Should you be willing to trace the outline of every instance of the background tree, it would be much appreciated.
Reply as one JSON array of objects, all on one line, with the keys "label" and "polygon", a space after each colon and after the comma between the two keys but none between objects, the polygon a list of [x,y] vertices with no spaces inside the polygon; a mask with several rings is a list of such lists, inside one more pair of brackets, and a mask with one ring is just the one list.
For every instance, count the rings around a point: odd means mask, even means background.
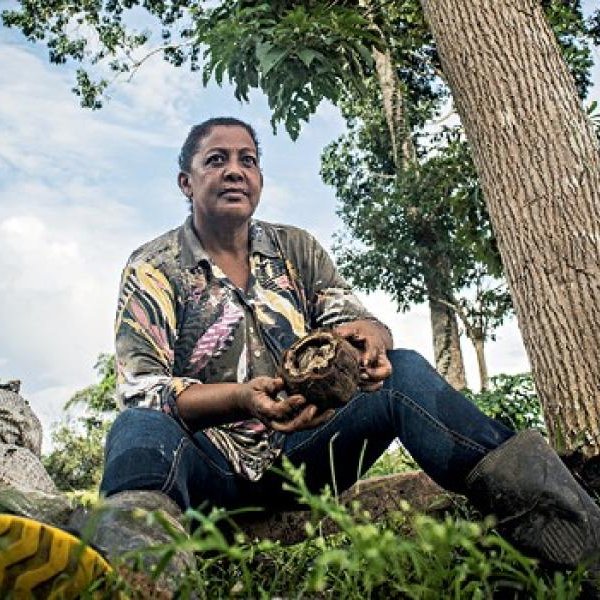
[{"label": "background tree", "polygon": [[104,441],[106,434],[116,415],[117,407],[115,397],[116,383],[115,360],[114,355],[101,354],[95,366],[99,377],[99,381],[77,392],[65,405],[64,410],[68,410],[74,407],[81,407],[86,411],[83,415],[60,425],[52,434],[53,450],[43,458],[44,465],[59,489],[67,491],[95,488],[99,484],[102,474]]},{"label": "background tree", "polygon": [[469,276],[470,287],[463,291],[463,295],[455,297],[450,306],[456,313],[464,329],[466,337],[472,342],[475,352],[478,366],[480,382],[480,391],[485,392],[489,387],[489,378],[485,350],[485,345],[488,340],[495,340],[495,331],[513,311],[512,300],[505,282],[490,278],[486,268],[478,265]]},{"label": "background tree", "polygon": [[[501,323],[510,310],[509,296],[486,288],[484,280],[501,275],[501,265],[467,146],[459,128],[446,129],[436,136],[426,136],[426,143],[413,143],[417,159],[399,171],[391,158],[389,131],[382,111],[372,109],[379,103],[368,98],[361,103],[353,99],[341,105],[349,131],[325,150],[322,161],[322,174],[325,181],[335,186],[339,204],[338,213],[346,226],[345,232],[337,237],[335,250],[342,273],[361,289],[368,291],[383,289],[391,294],[402,311],[414,304],[425,301],[429,302],[438,370],[448,372],[442,360],[449,350],[459,344],[457,339],[449,343],[445,338],[453,334],[458,338],[458,328],[436,330],[436,326],[449,324],[448,314],[461,316],[468,336],[478,346],[481,372],[486,373],[483,345],[492,328]],[[464,293],[471,287],[476,293],[474,300]],[[371,84],[372,95],[380,94],[378,86]]]}]

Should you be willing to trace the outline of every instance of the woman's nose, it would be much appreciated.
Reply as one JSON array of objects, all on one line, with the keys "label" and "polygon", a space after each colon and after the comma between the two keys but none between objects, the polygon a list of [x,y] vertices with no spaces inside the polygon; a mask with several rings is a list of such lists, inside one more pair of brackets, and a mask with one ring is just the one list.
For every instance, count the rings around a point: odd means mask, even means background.
[{"label": "woman's nose", "polygon": [[242,180],[244,177],[242,168],[240,164],[236,161],[232,161],[227,164],[224,173],[224,177],[229,180],[238,181]]}]

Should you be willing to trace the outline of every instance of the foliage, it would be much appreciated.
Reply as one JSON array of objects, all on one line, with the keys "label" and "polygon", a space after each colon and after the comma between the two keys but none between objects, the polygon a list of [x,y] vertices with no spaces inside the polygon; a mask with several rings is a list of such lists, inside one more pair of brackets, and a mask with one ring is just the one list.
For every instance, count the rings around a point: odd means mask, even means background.
[{"label": "foliage", "polygon": [[98,383],[89,386],[77,392],[65,405],[65,410],[78,405],[85,407],[86,412],[81,416],[60,425],[52,434],[53,450],[43,458],[43,464],[59,489],[67,491],[76,490],[87,490],[98,485],[102,475],[104,439],[115,415],[116,407],[115,395],[116,379],[114,355],[100,354],[95,367],[100,379]]},{"label": "foliage", "polygon": [[370,48],[377,40],[366,19],[354,9],[335,3],[303,2],[246,2],[227,2],[194,21],[194,36],[206,46],[204,53],[203,83],[206,85],[213,75],[218,84],[222,83],[225,73],[234,86],[236,98],[247,101],[250,88],[260,88],[266,95],[271,109],[273,126],[282,121],[293,140],[298,136],[301,121],[307,121],[324,98],[336,103],[346,87],[362,90],[364,77],[370,70],[372,63]]},{"label": "foliage", "polygon": [[540,402],[536,392],[534,383],[530,372],[514,375],[500,375],[491,378],[491,388],[478,394],[466,391],[470,397],[485,414],[498,420],[514,430],[519,431],[530,428],[536,429],[545,434],[546,430]]},{"label": "foliage", "polygon": [[408,471],[412,471],[420,469],[418,465],[406,450],[402,446],[398,446],[383,453],[371,467],[363,476],[364,479],[368,478],[394,474]]},{"label": "foliage", "polygon": [[100,377],[100,381],[76,392],[73,396],[65,405],[65,411],[80,404],[92,411],[103,413],[117,410],[115,393],[116,389],[116,373],[115,356],[110,354],[100,354],[94,367]]},{"label": "foliage", "polygon": [[600,109],[598,105],[598,101],[592,101],[587,108],[586,112],[594,129],[597,138],[600,144]]},{"label": "foliage", "polygon": [[347,228],[346,232],[338,236],[335,251],[342,273],[361,289],[368,291],[383,289],[392,295],[402,310],[427,299],[432,293],[439,298],[447,298],[452,292],[469,284],[473,273],[486,266],[490,275],[497,275],[501,272],[500,261],[468,147],[460,128],[446,128],[429,140],[427,155],[423,147],[416,146],[422,158],[419,164],[407,165],[398,173],[390,157],[389,135],[382,112],[373,108],[380,105],[377,89],[373,85],[371,98],[361,105],[354,101],[345,111],[349,131],[326,148],[322,158],[322,175],[325,182],[334,186],[340,203],[338,213]]},{"label": "foliage", "polygon": [[454,309],[464,325],[468,339],[474,340],[495,340],[495,330],[504,323],[508,315],[512,313],[512,300],[506,284],[502,281],[491,280],[485,269],[477,266],[470,275],[470,287],[468,292],[473,292],[472,298],[465,295],[456,299]]},{"label": "foliage", "polygon": [[596,10],[589,18],[587,22],[587,26],[588,34],[592,40],[595,45],[600,45],[600,9],[596,9]]},{"label": "foliage", "polygon": [[[400,503],[400,510],[388,524],[374,524],[359,506],[344,507],[327,491],[320,495],[310,494],[304,482],[303,473],[287,464],[285,468],[290,480],[289,487],[314,516],[305,526],[308,540],[304,543],[285,548],[276,543],[264,540],[251,543],[239,532],[232,541],[221,532],[235,515],[215,508],[207,515],[195,510],[188,511],[187,517],[194,520],[197,526],[190,539],[174,534],[172,543],[145,550],[161,557],[155,576],[168,567],[168,559],[178,547],[196,551],[202,558],[194,571],[186,574],[179,582],[179,597],[216,598],[228,597],[261,598],[303,598],[307,597],[360,599],[369,598],[412,598],[416,599],[505,597],[575,599],[578,595],[583,572],[546,574],[537,568],[535,561],[526,558],[490,530],[491,522],[475,523],[448,516],[442,521],[423,515],[414,514],[406,503]],[[335,522],[342,533],[324,538],[319,533],[319,520],[325,517]],[[168,525],[157,515],[151,516],[157,524]],[[114,586],[126,589],[125,582],[116,580]]]},{"label": "foliage", "polygon": [[591,43],[598,43],[594,36],[593,23],[591,19],[586,20],[583,15],[580,0],[565,2],[563,0],[541,0],[547,18],[560,46],[563,57],[569,67],[579,94],[580,98],[585,98],[591,84],[591,70],[593,66],[593,59],[590,47]]},{"label": "foliage", "polygon": [[[429,87],[440,67],[418,0],[376,2],[305,0],[295,1],[233,0],[188,2],[184,0],[55,0],[51,2],[36,0],[19,0],[17,9],[2,10],[3,25],[20,29],[29,41],[46,43],[50,62],[58,64],[74,61],[83,65],[76,73],[75,93],[80,96],[82,106],[98,109],[115,79],[132,77],[148,58],[156,54],[177,67],[188,64],[192,72],[202,69],[204,84],[212,77],[219,83],[226,78],[234,84],[236,97],[247,100],[250,88],[260,88],[268,97],[273,123],[283,122],[292,137],[297,137],[302,121],[307,121],[323,98],[337,103],[351,87],[354,94],[363,88],[363,78],[371,72],[371,48],[384,42],[396,57],[398,73],[407,90]],[[588,92],[591,61],[590,42],[599,43],[600,19],[597,11],[586,21],[582,16],[581,1],[543,0],[542,5],[556,34],[582,97]]]},{"label": "foliage", "polygon": [[52,434],[53,450],[43,457],[43,464],[58,488],[63,491],[86,490],[99,485],[102,475],[104,439],[110,425],[110,420],[102,420],[91,417],[78,418],[76,423],[61,424]]}]

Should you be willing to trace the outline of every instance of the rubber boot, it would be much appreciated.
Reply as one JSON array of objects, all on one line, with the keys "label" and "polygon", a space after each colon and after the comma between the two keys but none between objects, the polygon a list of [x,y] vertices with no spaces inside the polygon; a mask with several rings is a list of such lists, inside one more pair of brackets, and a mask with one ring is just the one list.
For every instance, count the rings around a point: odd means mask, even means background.
[{"label": "rubber boot", "polygon": [[[70,527],[78,531],[82,539],[101,551],[112,564],[125,564],[134,571],[140,568],[147,574],[159,563],[164,552],[155,553],[146,551],[149,547],[173,544],[175,539],[184,540],[189,535],[181,523],[182,513],[178,505],[166,495],[157,491],[132,490],[121,492],[106,498],[101,506],[84,515],[76,513],[71,520]],[[179,549],[172,554],[167,567],[157,579],[157,590],[173,591],[177,590],[177,580],[186,570],[194,568],[196,564],[193,552]],[[138,578],[132,577],[132,582]]]},{"label": "rubber boot", "polygon": [[595,571],[600,559],[600,509],[574,478],[556,453],[546,442],[538,431],[528,430],[517,434],[481,460],[467,478],[467,496],[483,514],[493,514],[498,518],[497,530],[524,553],[556,567],[573,569],[583,562]]}]

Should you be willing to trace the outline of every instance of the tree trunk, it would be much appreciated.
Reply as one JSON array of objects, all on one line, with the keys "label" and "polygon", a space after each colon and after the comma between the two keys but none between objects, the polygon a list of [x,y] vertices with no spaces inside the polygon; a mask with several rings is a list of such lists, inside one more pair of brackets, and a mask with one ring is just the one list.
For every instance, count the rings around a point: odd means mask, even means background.
[{"label": "tree trunk", "polygon": [[487,202],[521,329],[552,441],[561,450],[572,451],[583,432],[586,456],[600,453],[600,270],[600,155],[595,137],[578,99],[576,89],[537,0],[420,0],[438,47],[444,72],[469,139]]},{"label": "tree trunk", "polygon": [[406,120],[403,91],[392,60],[389,50],[383,53],[373,48],[373,56],[375,64],[377,77],[382,94],[384,112],[391,138],[395,164],[398,169],[403,163],[416,163],[416,150],[410,134]]},{"label": "tree trunk", "polygon": [[[371,49],[375,66],[375,70],[382,96],[383,110],[390,134],[394,163],[398,171],[404,163],[416,163],[417,158],[416,151],[407,122],[405,107],[404,91],[389,49],[387,45],[383,52],[375,48]],[[359,5],[366,9],[373,28],[375,28],[384,40],[383,34],[375,22],[373,15],[374,6],[372,0],[359,0]]]},{"label": "tree trunk", "polygon": [[431,256],[423,260],[424,274],[424,281],[429,301],[435,363],[436,369],[455,389],[460,390],[466,388],[466,379],[456,311],[452,307],[452,287],[450,275],[451,266],[448,261],[446,256]]},{"label": "tree trunk", "polygon": [[436,369],[454,388],[460,390],[466,388],[466,379],[457,320],[455,313],[447,305],[436,300],[434,295],[429,294],[429,303],[435,362]]},{"label": "tree trunk", "polygon": [[480,380],[480,391],[484,391],[488,389],[489,385],[489,380],[485,356],[484,345],[485,344],[484,339],[480,337],[476,337],[471,339],[475,350]]},{"label": "tree trunk", "polygon": [[[398,172],[405,164],[416,164],[417,158],[416,149],[409,131],[405,111],[404,92],[389,50],[382,52],[375,48],[372,52],[377,77],[382,96],[383,108],[391,139],[395,165]],[[453,311],[436,300],[438,285],[433,283],[428,286],[433,343],[436,368],[456,390],[466,388],[466,380],[457,319]],[[361,0],[360,4],[365,7],[371,6],[370,0]],[[437,281],[444,279],[441,271],[433,276]]]}]

